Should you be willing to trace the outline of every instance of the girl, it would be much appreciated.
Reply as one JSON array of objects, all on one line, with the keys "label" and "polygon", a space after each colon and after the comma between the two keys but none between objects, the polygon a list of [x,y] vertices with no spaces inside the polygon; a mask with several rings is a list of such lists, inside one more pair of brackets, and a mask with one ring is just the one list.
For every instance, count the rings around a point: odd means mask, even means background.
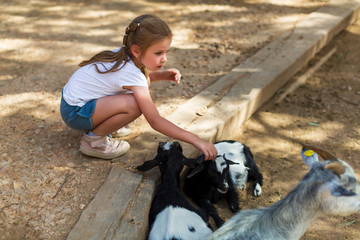
[{"label": "girl", "polygon": [[204,153],[206,160],[213,159],[217,156],[217,151],[213,144],[203,140],[197,136],[175,125],[159,115],[150,95],[149,88],[150,83],[161,80],[172,81],[179,84],[181,75],[177,69],[160,70],[167,60],[167,56],[172,40],[172,32],[164,21],[153,15],[148,14],[136,17],[126,29],[122,47],[113,51],[104,51],[97,54],[90,59],[79,64],[80,68],[74,73],[63,89],[60,108],[62,117],[65,123],[72,128],[85,131],[80,142],[80,151],[86,155],[106,159],[111,159],[123,155],[131,146],[125,141],[120,141],[109,138],[108,134],[122,128],[143,114],[146,119],[153,129],[165,135],[191,144]]}]

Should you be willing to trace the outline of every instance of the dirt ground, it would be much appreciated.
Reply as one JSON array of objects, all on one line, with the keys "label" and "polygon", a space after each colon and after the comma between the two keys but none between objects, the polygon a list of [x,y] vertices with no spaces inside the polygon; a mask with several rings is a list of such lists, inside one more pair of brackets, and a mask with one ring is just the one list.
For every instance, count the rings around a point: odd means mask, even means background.
[{"label": "dirt ground", "polygon": [[[81,133],[65,126],[59,115],[59,102],[62,88],[81,61],[104,49],[114,49],[120,46],[125,27],[138,14],[153,13],[167,21],[175,34],[173,45],[166,68],[177,67],[182,73],[182,82],[178,87],[166,82],[155,83],[151,87],[152,95],[161,114],[165,116],[277,37],[282,32],[292,28],[294,24],[328,2],[313,0],[259,0],[239,1],[231,0],[179,1],[173,0],[133,1],[37,0],[17,1],[3,0],[0,4],[0,157],[0,239],[64,239],[75,224],[83,210],[96,194],[116,160],[110,161],[99,160],[81,155],[78,150]],[[264,176],[263,196],[255,199],[249,190],[240,192],[241,200],[240,207],[244,209],[270,205],[285,196],[307,171],[300,157],[300,147],[293,142],[301,140],[327,148],[352,165],[360,179],[360,127],[359,123],[360,85],[360,20],[335,38],[321,54],[333,47],[337,48],[336,52],[307,82],[280,102],[275,103],[283,89],[239,129],[239,140],[251,147],[258,165]],[[360,215],[356,214],[348,217],[320,216],[302,239],[360,239]],[[133,133],[126,139],[131,140],[149,127],[142,116],[131,125]],[[225,204],[220,202],[219,210],[224,217],[230,217]],[[308,65],[316,63],[318,56]]]}]

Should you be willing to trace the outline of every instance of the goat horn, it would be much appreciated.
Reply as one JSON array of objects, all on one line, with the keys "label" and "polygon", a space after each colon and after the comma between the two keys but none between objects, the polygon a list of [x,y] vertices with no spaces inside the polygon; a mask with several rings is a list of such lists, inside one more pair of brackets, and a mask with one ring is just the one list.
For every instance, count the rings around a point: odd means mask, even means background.
[{"label": "goat horn", "polygon": [[344,173],[345,173],[345,166],[343,165],[339,162],[332,162],[328,164],[325,167],[325,169],[327,169],[331,170],[336,174],[339,176]]},{"label": "goat horn", "polygon": [[300,143],[302,146],[308,149],[310,149],[314,151],[318,154],[325,160],[332,160],[337,161],[338,159],[335,155],[328,151],[321,148],[306,144]]}]

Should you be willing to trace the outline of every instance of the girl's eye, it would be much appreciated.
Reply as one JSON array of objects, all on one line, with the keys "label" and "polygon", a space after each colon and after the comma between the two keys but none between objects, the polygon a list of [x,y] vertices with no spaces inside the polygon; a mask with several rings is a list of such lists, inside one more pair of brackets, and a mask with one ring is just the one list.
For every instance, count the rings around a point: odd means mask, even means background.
[{"label": "girl's eye", "polygon": [[156,52],[155,54],[159,56],[163,53],[161,52]]}]

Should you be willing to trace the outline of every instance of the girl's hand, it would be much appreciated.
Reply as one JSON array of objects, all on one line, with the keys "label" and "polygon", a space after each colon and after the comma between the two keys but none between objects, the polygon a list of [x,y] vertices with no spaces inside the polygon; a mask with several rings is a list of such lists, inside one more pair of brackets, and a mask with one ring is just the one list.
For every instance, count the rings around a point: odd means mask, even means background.
[{"label": "girl's hand", "polygon": [[205,156],[205,160],[214,160],[217,156],[218,152],[216,148],[212,143],[205,141],[201,139],[196,143],[195,147],[201,151],[202,151]]},{"label": "girl's hand", "polygon": [[173,81],[177,84],[181,83],[180,82],[181,77],[181,73],[179,72],[180,71],[174,68],[172,68],[170,69],[164,70],[163,73],[163,80]]}]

